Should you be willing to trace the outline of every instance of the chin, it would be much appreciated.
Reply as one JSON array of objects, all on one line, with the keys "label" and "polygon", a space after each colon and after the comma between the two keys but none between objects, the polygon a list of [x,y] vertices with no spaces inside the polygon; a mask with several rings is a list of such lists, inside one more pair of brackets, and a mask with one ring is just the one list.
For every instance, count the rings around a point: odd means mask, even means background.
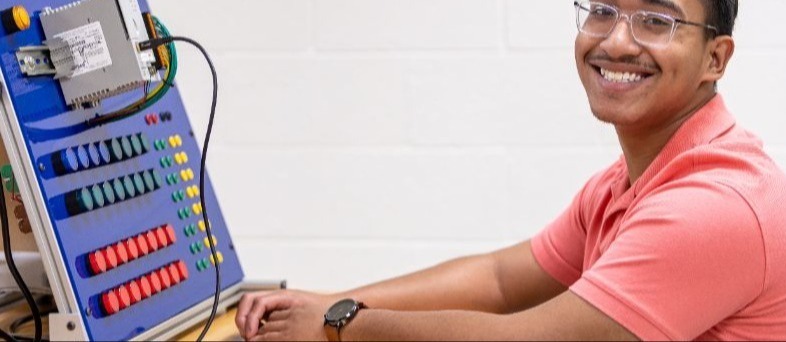
[{"label": "chin", "polygon": [[630,126],[634,125],[639,121],[641,117],[637,112],[625,109],[627,106],[613,106],[617,109],[613,109],[608,106],[604,106],[602,109],[591,105],[591,110],[593,114],[599,121],[617,126]]}]

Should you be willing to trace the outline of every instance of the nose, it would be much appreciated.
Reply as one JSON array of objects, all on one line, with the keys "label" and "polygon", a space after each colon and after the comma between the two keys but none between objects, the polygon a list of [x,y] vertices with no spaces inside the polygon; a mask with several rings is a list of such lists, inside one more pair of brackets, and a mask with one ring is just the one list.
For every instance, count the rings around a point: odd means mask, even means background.
[{"label": "nose", "polygon": [[626,15],[622,15],[608,36],[600,44],[600,48],[604,50],[610,57],[615,58],[626,56],[636,56],[641,53],[642,49],[638,42],[636,42],[631,29],[630,18]]}]

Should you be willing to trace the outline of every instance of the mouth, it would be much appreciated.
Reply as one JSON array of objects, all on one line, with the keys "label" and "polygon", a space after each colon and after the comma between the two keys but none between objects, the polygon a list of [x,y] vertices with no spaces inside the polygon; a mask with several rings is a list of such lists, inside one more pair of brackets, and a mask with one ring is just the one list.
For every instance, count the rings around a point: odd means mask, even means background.
[{"label": "mouth", "polygon": [[627,93],[638,89],[642,89],[648,84],[652,83],[651,80],[658,74],[657,69],[643,66],[624,63],[612,63],[603,61],[601,62],[590,62],[589,65],[594,71],[597,76],[598,87],[608,93]]},{"label": "mouth", "polygon": [[632,83],[639,82],[651,76],[651,74],[640,73],[632,72],[614,71],[603,68],[597,68],[602,77],[607,81],[614,83]]}]

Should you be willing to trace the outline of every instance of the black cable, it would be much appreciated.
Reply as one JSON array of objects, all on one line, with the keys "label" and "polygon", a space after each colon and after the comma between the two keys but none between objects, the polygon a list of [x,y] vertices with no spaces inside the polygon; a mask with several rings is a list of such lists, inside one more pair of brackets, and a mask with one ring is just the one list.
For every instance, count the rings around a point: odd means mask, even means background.
[{"label": "black cable", "polygon": [[11,335],[4,331],[5,330],[0,329],[0,338],[1,338],[7,341],[19,341]]},{"label": "black cable", "polygon": [[[22,292],[29,306],[34,319],[35,327],[35,341],[41,341],[42,335],[42,324],[39,309],[32,294],[20,274],[15,264],[11,248],[11,240],[9,228],[9,219],[7,209],[7,205],[5,199],[4,190],[0,185],[0,219],[2,227],[3,247],[7,265],[17,285]],[[16,340],[12,338],[9,340]]]},{"label": "black cable", "polygon": [[202,213],[210,248],[216,271],[216,284],[212,309],[209,317],[202,331],[196,341],[202,341],[213,322],[216,315],[220,296],[221,283],[219,265],[219,261],[213,239],[210,222],[208,218],[205,200],[205,169],[208,147],[212,131],[217,102],[218,88],[217,74],[212,61],[207,52],[201,44],[187,37],[170,36],[161,38],[154,39],[138,44],[141,50],[153,48],[176,41],[180,41],[188,43],[197,48],[205,58],[210,68],[213,82],[213,89],[211,109],[202,151],[200,167],[200,203],[202,207]]}]

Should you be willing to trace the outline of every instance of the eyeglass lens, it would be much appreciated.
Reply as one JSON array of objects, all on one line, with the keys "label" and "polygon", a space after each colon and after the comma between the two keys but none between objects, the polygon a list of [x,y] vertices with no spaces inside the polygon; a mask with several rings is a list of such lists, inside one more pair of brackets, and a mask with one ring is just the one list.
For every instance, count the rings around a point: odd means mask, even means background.
[{"label": "eyeglass lens", "polygon": [[[670,42],[674,30],[675,20],[668,16],[662,14],[646,12],[636,12],[629,16],[621,15],[629,20],[633,36],[640,43],[648,45],[662,46]],[[586,34],[597,37],[606,37],[611,33],[619,20],[620,14],[618,10],[611,6],[601,3],[585,1],[580,1],[577,6],[577,24],[580,31]]]}]

